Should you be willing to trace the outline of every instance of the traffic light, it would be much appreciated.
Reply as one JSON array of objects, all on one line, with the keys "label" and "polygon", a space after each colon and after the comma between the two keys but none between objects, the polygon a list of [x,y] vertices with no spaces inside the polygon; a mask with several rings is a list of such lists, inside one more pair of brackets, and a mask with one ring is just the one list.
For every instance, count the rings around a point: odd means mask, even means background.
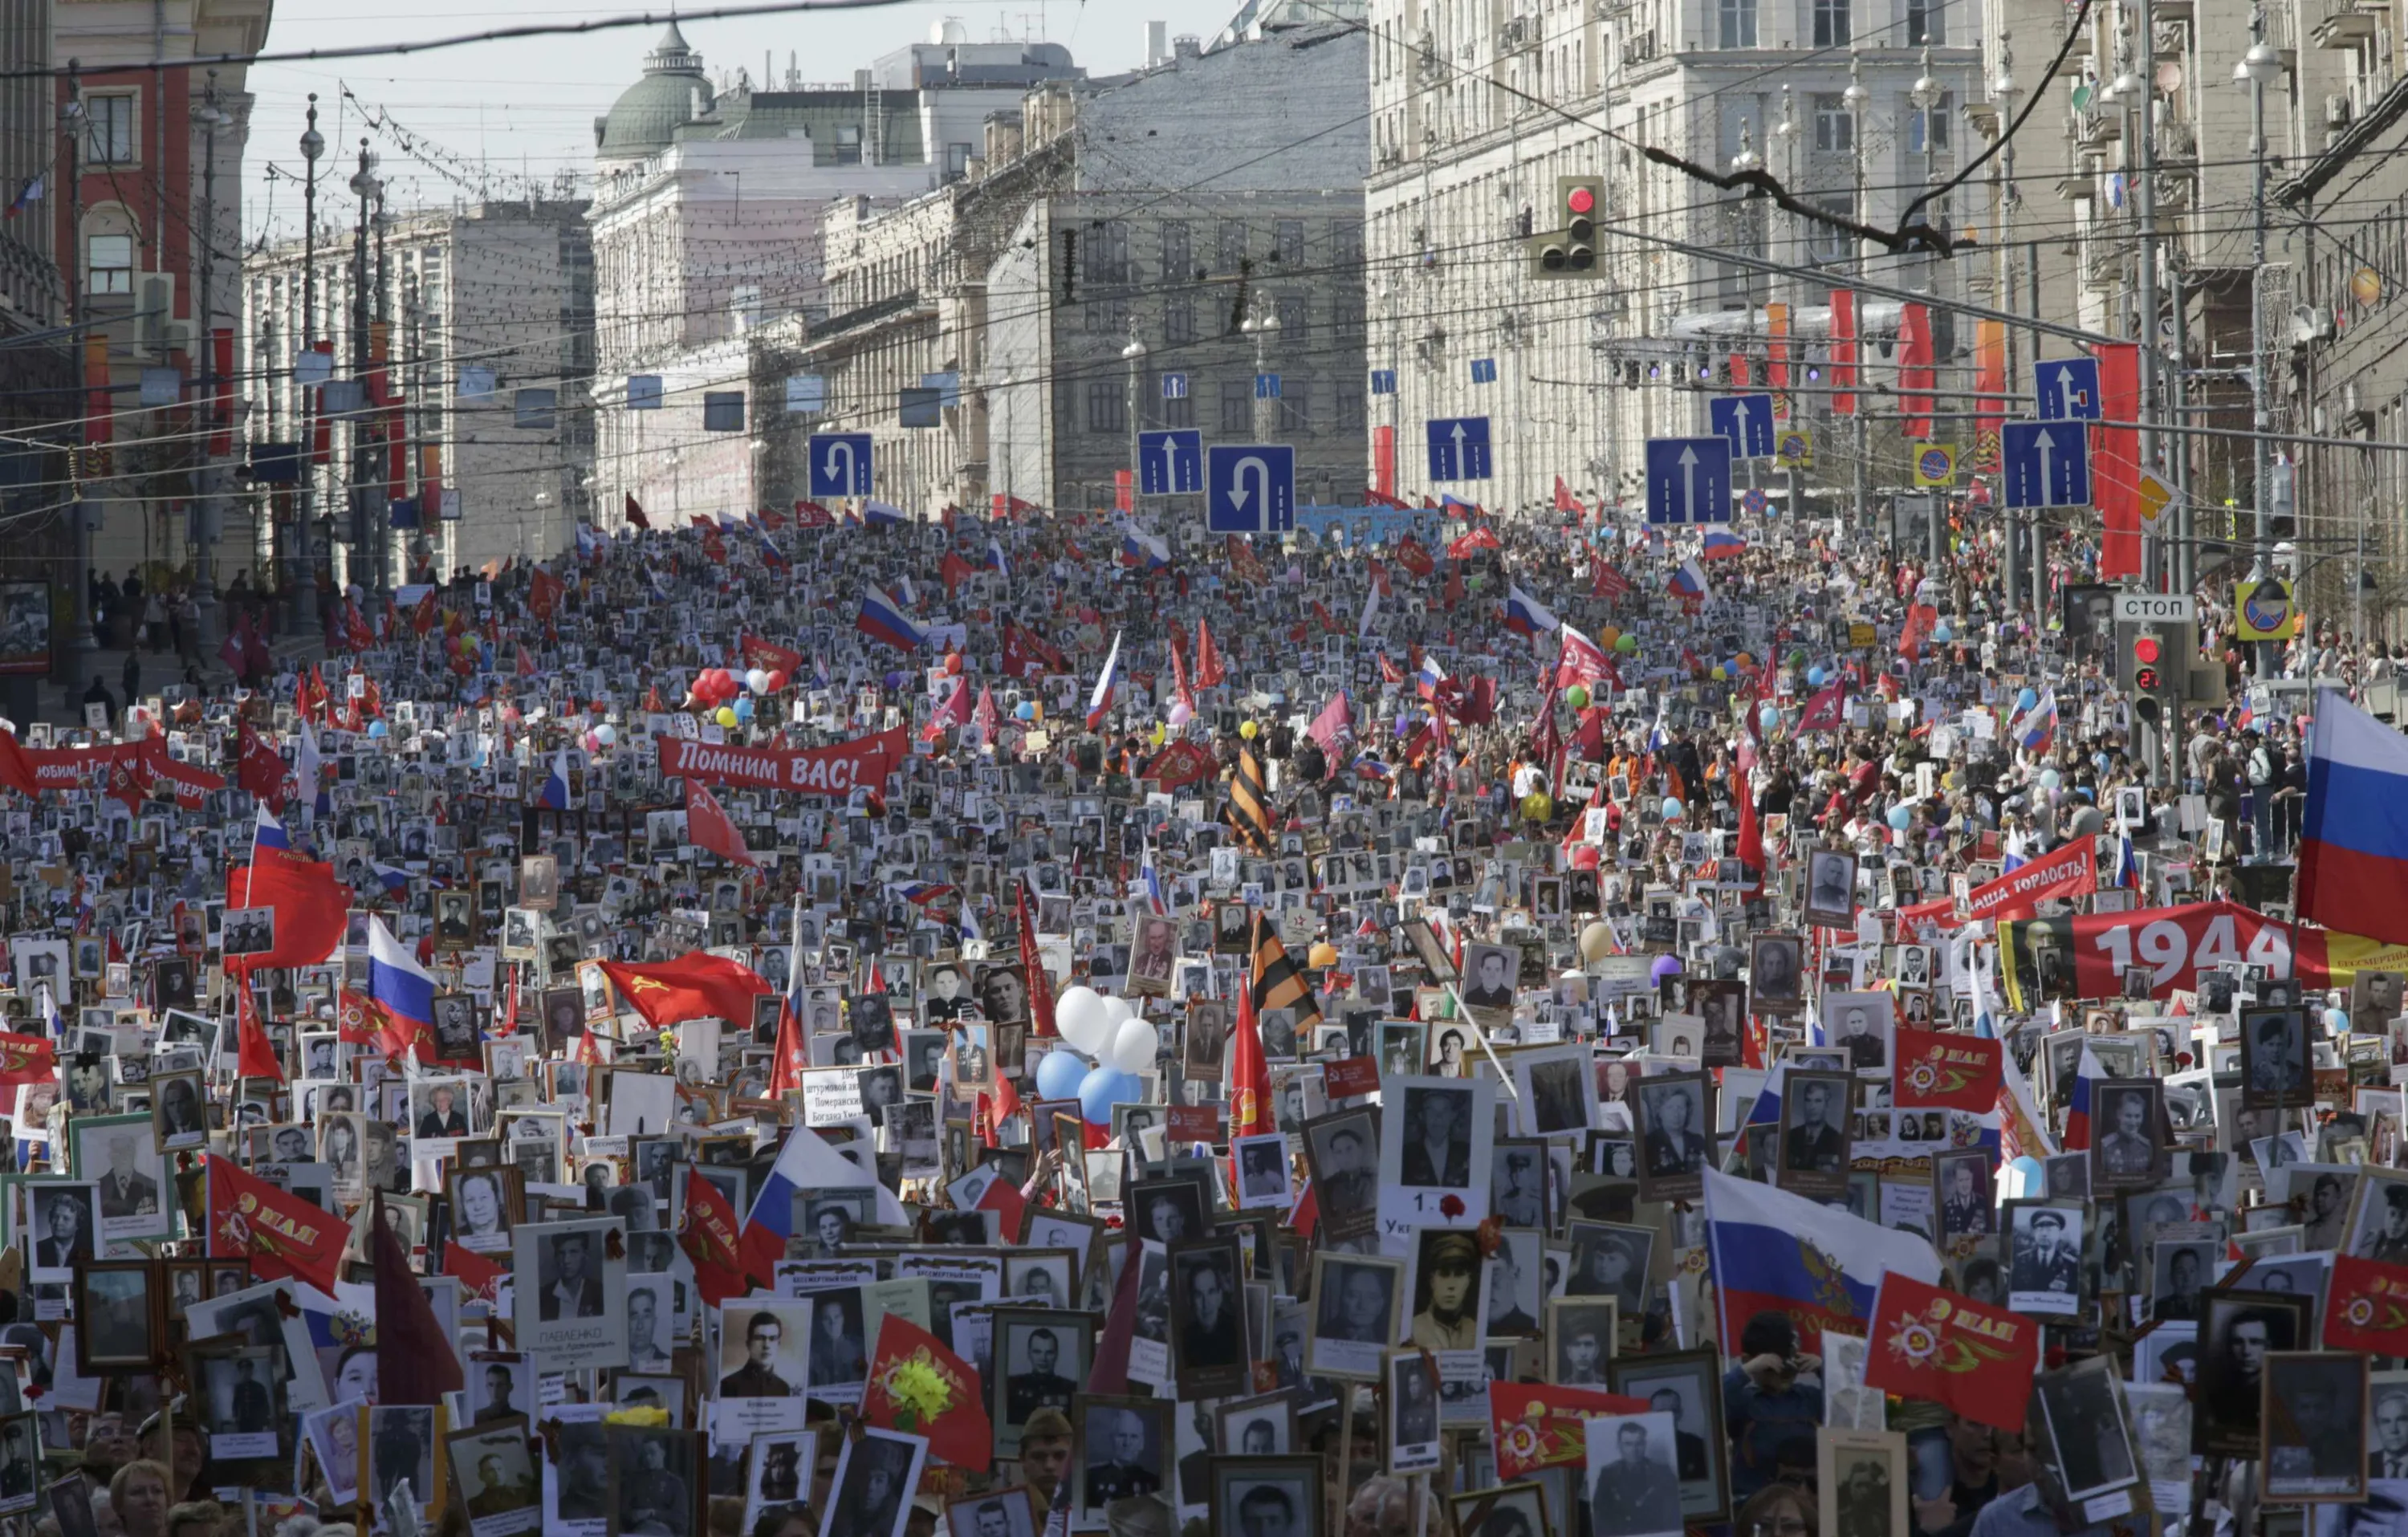
[{"label": "traffic light", "polygon": [[1596,236],[1603,201],[1602,179],[1594,177],[1558,176],[1554,209],[1548,228],[1529,240],[1534,277],[1548,279],[1601,278],[1598,261]]},{"label": "traffic light", "polygon": [[2156,695],[2162,689],[2161,644],[2154,631],[2143,631],[2132,641],[2132,682],[2136,692]]}]

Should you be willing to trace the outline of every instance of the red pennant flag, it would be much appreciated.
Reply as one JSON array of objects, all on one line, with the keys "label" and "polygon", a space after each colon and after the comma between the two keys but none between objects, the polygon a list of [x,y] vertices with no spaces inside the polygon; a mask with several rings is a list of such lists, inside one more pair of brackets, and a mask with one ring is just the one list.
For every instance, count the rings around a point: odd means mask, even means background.
[{"label": "red pennant flag", "polygon": [[1609,562],[1598,560],[1595,566],[1592,582],[1592,596],[1614,599],[1627,596],[1634,590],[1633,583]]},{"label": "red pennant flag", "polygon": [[370,1256],[373,1262],[379,1404],[435,1405],[464,1386],[458,1355],[445,1333],[394,1228],[386,1221],[383,1192],[380,1188],[372,1199]]},{"label": "red pennant flag", "polygon": [[1435,560],[1428,551],[1413,538],[1408,537],[1399,541],[1395,552],[1397,562],[1417,578],[1427,578],[1435,569]]},{"label": "red pennant flag", "polygon": [[1054,998],[1049,973],[1045,970],[1038,945],[1025,879],[1018,884],[1016,898],[1016,919],[1025,985],[1033,1033],[1041,1039],[1058,1036],[1054,1012]]},{"label": "red pennant flag", "polygon": [[1196,658],[1192,679],[1194,686],[1207,688],[1219,685],[1226,681],[1226,670],[1221,654],[1214,641],[1207,621],[1199,618],[1196,644]]},{"label": "red pennant flag", "polygon": [[2003,1081],[2003,1042],[1963,1034],[1917,1030],[1901,1024],[1896,1027],[1893,1072],[1893,1102],[1900,1108],[1946,1108],[1982,1113],[1995,1108]]},{"label": "red pennant flag", "polygon": [[245,722],[240,726],[237,781],[243,791],[280,812],[286,800],[284,784],[288,769],[274,746]]},{"label": "red pennant flag", "polygon": [[249,964],[237,962],[233,976],[236,990],[237,1035],[237,1076],[246,1079],[266,1079],[281,1085],[286,1080],[280,1062],[258,1015],[256,998],[249,984]]},{"label": "red pennant flag", "polygon": [[1802,711],[1797,730],[1801,733],[1812,731],[1837,731],[1844,728],[1846,716],[1844,707],[1845,689],[1843,683],[1835,682],[1811,697]]},{"label": "red pennant flag", "polygon": [[380,1012],[370,998],[346,988],[339,993],[337,1015],[338,1041],[373,1046],[377,1039],[377,1023]]},{"label": "red pennant flag", "polygon": [[751,855],[742,836],[700,779],[690,776],[685,779],[689,841],[735,864],[758,869],[757,860]]},{"label": "red pennant flag", "polygon": [[331,1295],[335,1291],[350,1225],[313,1203],[254,1176],[227,1158],[213,1154],[205,1156],[208,1199],[208,1254],[213,1257],[249,1257],[256,1279],[272,1280],[289,1276],[306,1281]]},{"label": "red pennant flag", "polygon": [[939,576],[946,588],[949,598],[955,594],[962,581],[973,574],[976,568],[949,548],[942,558],[939,567]]},{"label": "red pennant flag", "polygon": [[775,990],[755,972],[735,961],[699,952],[692,952],[666,963],[643,965],[604,961],[601,968],[622,998],[652,1027],[661,1028],[687,1020],[710,1015],[747,1028],[752,1018],[752,998]]},{"label": "red pennant flag", "polygon": [[862,1401],[862,1419],[871,1426],[927,1437],[931,1456],[951,1465],[982,1472],[992,1467],[993,1430],[979,1372],[932,1335],[896,1312],[882,1315]]},{"label": "red pennant flag", "polygon": [[445,1244],[442,1273],[460,1279],[468,1294],[481,1299],[490,1303],[497,1300],[498,1282],[509,1272],[507,1269],[457,1243]]},{"label": "red pennant flag", "polygon": [[0,1032],[0,1086],[11,1086],[32,1083],[52,1082],[55,1078],[57,1064],[54,1043],[45,1038],[9,1032]]},{"label": "red pennant flag", "polygon": [[[1230,1047],[1228,1086],[1229,1129],[1232,1140],[1270,1130],[1274,1123],[1268,1061],[1261,1040],[1254,984],[1249,977],[1239,985],[1237,1024]],[[1249,954],[1259,958],[1266,938],[1263,913],[1258,909],[1253,914],[1248,944]]]},{"label": "red pennant flag", "polygon": [[742,1254],[741,1227],[724,1194],[695,1170],[689,1171],[683,1220],[679,1232],[680,1244],[694,1262],[697,1287],[706,1304],[716,1306],[746,1292],[749,1286]]},{"label": "red pennant flag", "polygon": [[808,1055],[802,1033],[799,1014],[789,998],[781,1004],[768,1089],[769,1096],[774,1099],[800,1087],[803,1069],[808,1066]]},{"label": "red pennant flag", "polygon": [[[1519,1480],[1547,1467],[1583,1465],[1585,1459],[1585,1424],[1592,1416],[1647,1413],[1648,1401],[1585,1387],[1502,1382],[1489,1384],[1489,1409],[1498,1478]],[[1609,1343],[1600,1341],[1600,1356]]]},{"label": "red pennant flag", "polygon": [[625,521],[631,525],[639,529],[649,531],[652,526],[636,497],[631,492],[624,496],[624,505]]},{"label": "red pennant flag", "polygon": [[2041,1323],[1890,1271],[1884,1274],[1875,1300],[1865,1374],[1868,1387],[1932,1401],[1980,1423],[2012,1430],[2024,1426],[2040,1349]]}]

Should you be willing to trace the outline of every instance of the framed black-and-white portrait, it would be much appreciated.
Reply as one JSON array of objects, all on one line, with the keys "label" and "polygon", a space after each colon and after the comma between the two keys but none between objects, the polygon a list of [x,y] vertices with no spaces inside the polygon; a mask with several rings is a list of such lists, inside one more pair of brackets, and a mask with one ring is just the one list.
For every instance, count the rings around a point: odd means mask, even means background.
[{"label": "framed black-and-white portrait", "polygon": [[1907,1444],[1901,1432],[1824,1428],[1817,1439],[1817,1476],[1818,1527],[1824,1531],[1857,1537],[1911,1537],[1908,1505],[1911,1479]]},{"label": "framed black-and-white portrait", "polygon": [[512,1537],[539,1530],[542,1519],[542,1479],[531,1447],[529,1420],[515,1415],[452,1431],[444,1436],[445,1458],[472,1537]]},{"label": "framed black-and-white portrait", "polygon": [[1226,1397],[1243,1391],[1252,1375],[1241,1280],[1243,1271],[1239,1235],[1230,1233],[1168,1245],[1169,1321],[1180,1398],[1194,1401]]},{"label": "framed black-and-white portrait", "polygon": [[1251,1537],[1326,1537],[1323,1517],[1322,1460],[1318,1455],[1264,1458],[1222,1457],[1211,1463],[1211,1530]]},{"label": "framed black-and-white portrait", "polygon": [[2298,1350],[2311,1343],[2310,1321],[2314,1298],[2294,1292],[2212,1288],[2202,1294],[2194,1448],[2208,1456],[2258,1457],[2263,1450],[2261,1409],[2265,1391],[2267,1359],[2275,1353]]},{"label": "framed black-and-white portrait", "polygon": [[1400,1341],[1399,1316],[1403,1297],[1403,1261],[1395,1258],[1334,1253],[1325,1249],[1315,1255],[1312,1295],[1313,1317],[1306,1367],[1313,1375],[1368,1381],[1380,1380],[1387,1348]]},{"label": "framed black-and-white portrait", "polygon": [[1516,994],[1521,955],[1516,947],[1491,943],[1466,943],[1464,947],[1463,974],[1459,991],[1462,1001],[1484,1028],[1494,1029],[1511,1023]]},{"label": "framed black-and-white portrait", "polygon": [[998,1457],[1017,1458],[1021,1434],[1029,1416],[1041,1408],[1055,1408],[1068,1415],[1074,1396],[1081,1391],[1091,1369],[1096,1319],[1093,1314],[1021,1308],[996,1308],[991,1315],[994,1366],[990,1409]]},{"label": "framed black-and-white portrait", "polygon": [[2059,1316],[2076,1316],[2081,1306],[2082,1260],[2087,1212],[2082,1204],[2050,1199],[2017,1199],[2006,1205],[2008,1257],[2008,1306],[2014,1311]]},{"label": "framed black-and-white portrait", "polygon": [[708,1482],[704,1439],[700,1431],[668,1427],[611,1423],[606,1425],[609,1473],[606,1494],[609,1513],[608,1537],[632,1537],[638,1533],[668,1533],[670,1537],[697,1537],[704,1531]]},{"label": "framed black-and-white portrait", "polygon": [[1518,1129],[1526,1135],[1545,1137],[1585,1132],[1597,1123],[1597,1085],[1593,1048],[1585,1042],[1562,1046],[1516,1052],[1509,1061],[1517,1090],[1515,1112]]},{"label": "framed black-and-white portrait", "polygon": [[[1039,1519],[1033,1490],[1025,1486],[1017,1485],[948,1503],[946,1510],[947,1537],[1038,1537]],[[755,1522],[747,1521],[744,1530],[755,1530]]]},{"label": "framed black-and-white portrait", "polygon": [[1696,1199],[1702,1196],[1704,1171],[1716,1165],[1710,1077],[1704,1070],[1645,1076],[1635,1085],[1630,1099],[1640,1156],[1638,1173],[1641,1199],[1655,1201]]},{"label": "framed black-and-white portrait", "polygon": [[413,1503],[423,1515],[439,1506],[443,1491],[438,1480],[442,1409],[438,1407],[378,1405],[366,1409],[367,1480],[360,1494],[383,1513],[406,1483]]},{"label": "framed black-and-white portrait", "polygon": [[842,1439],[840,1454],[818,1537],[903,1537],[927,1453],[927,1438],[867,1427]]},{"label": "framed black-and-white portrait", "polygon": [[1546,1380],[1561,1386],[1606,1387],[1610,1364],[1614,1352],[1619,1318],[1618,1304],[1609,1297],[1551,1298],[1546,1303]]},{"label": "framed black-and-white portrait", "polygon": [[2099,1081],[2093,1086],[2091,1187],[2096,1192],[2147,1188],[2162,1182],[2171,1171],[2171,1150],[2165,1126],[2164,1085],[2160,1080],[2114,1078]]},{"label": "framed black-and-white portrait", "polygon": [[1410,1228],[1438,1226],[1475,1228],[1486,1217],[1495,1126],[1495,1080],[1426,1076],[1383,1078],[1378,1207],[1383,1231],[1401,1232]]},{"label": "framed black-and-white portrait", "polygon": [[1934,1196],[1939,1214],[1940,1236],[1946,1240],[1982,1239],[1996,1231],[1995,1167],[1987,1151],[1976,1148],[1933,1154]]},{"label": "framed black-and-white portrait", "polygon": [[30,1209],[32,1241],[28,1276],[36,1283],[64,1284],[70,1282],[76,1266],[95,1257],[98,1227],[96,1181],[46,1181],[25,1192],[23,1199]]},{"label": "framed black-and-white portrait", "polygon": [[2260,1465],[2268,1500],[2314,1501],[2366,1499],[2371,1423],[2369,1356],[2356,1351],[2269,1352],[2265,1359],[2266,1401]]},{"label": "framed black-and-white portrait", "polygon": [[1294,1204],[1287,1138],[1284,1133],[1274,1131],[1255,1135],[1231,1138],[1230,1150],[1236,1165],[1238,1206],[1240,1210],[1268,1208],[1284,1210]]},{"label": "framed black-and-white portrait", "polygon": [[1681,1506],[1682,1493],[1677,1470],[1676,1422],[1670,1414],[1653,1412],[1598,1415],[1586,1420],[1585,1466],[1592,1531],[1596,1537],[1677,1537],[1684,1530]]},{"label": "framed black-and-white portrait", "polygon": [[1302,1138],[1323,1226],[1331,1239],[1353,1238],[1370,1231],[1379,1224],[1381,1141],[1377,1113],[1366,1107],[1336,1111],[1306,1123]]},{"label": "framed black-and-white portrait", "polygon": [[2311,1037],[2303,1012],[2295,1006],[2242,1008],[2239,1022],[2243,1109],[2306,1108],[2313,1101],[2313,1063]]},{"label": "framed black-and-white portrait", "polygon": [[[1214,1407],[1214,1445],[1229,1456],[1260,1457],[1295,1455],[1300,1447],[1297,1393],[1281,1390],[1243,1399],[1225,1400]],[[1184,1501],[1186,1490],[1182,1482],[1182,1496]]]},{"label": "framed black-and-white portrait", "polygon": [[1439,1466],[1441,1421],[1440,1379],[1435,1359],[1417,1347],[1393,1350],[1387,1357],[1385,1439],[1388,1472],[1400,1476],[1431,1471]]},{"label": "framed black-and-white portrait", "polygon": [[1716,1525],[1729,1519],[1727,1460],[1729,1444],[1725,1429],[1719,1362],[1713,1350],[1699,1350],[1620,1357],[1611,1362],[1606,1380],[1611,1392],[1648,1402],[1650,1412],[1670,1415],[1673,1427],[1674,1462],[1684,1516],[1690,1525]]},{"label": "framed black-and-white portrait", "polygon": [[1855,922],[1855,893],[1857,867],[1856,856],[1846,851],[1818,850],[1809,853],[1804,915],[1809,922],[1828,927],[1852,928]]},{"label": "framed black-and-white portrait", "polygon": [[1541,1482],[1531,1480],[1450,1497],[1451,1507],[1458,1537],[1544,1537],[1559,1529],[1550,1525],[1548,1504]]},{"label": "framed black-and-white portrait", "polygon": [[1780,1188],[1820,1200],[1843,1198],[1850,1171],[1855,1082],[1851,1072],[1791,1069],[1782,1076],[1773,1181]]},{"label": "framed black-and-white portrait", "polygon": [[1105,1508],[1115,1501],[1168,1494],[1174,1459],[1173,1402],[1164,1399],[1082,1394],[1077,1395],[1070,1416],[1080,1453],[1073,1466],[1072,1526],[1076,1529],[1100,1529],[1106,1527]]},{"label": "framed black-and-white portrait", "polygon": [[2070,1501],[2080,1503],[2128,1487],[2140,1477],[2129,1421],[2113,1360],[2096,1356],[2072,1366],[2041,1374],[2034,1382],[2035,1404],[2051,1443],[2052,1461]]},{"label": "framed black-and-white portrait", "polygon": [[1798,935],[1760,934],[1751,938],[1748,983],[1756,1013],[1792,1013],[1802,1007],[1804,1000],[1803,941]]},{"label": "framed black-and-white portrait", "polygon": [[561,1370],[627,1364],[625,1224],[618,1217],[521,1225],[512,1233],[514,1344]]},{"label": "framed black-and-white portrait", "polygon": [[1889,993],[1876,992],[1825,992],[1821,998],[1819,1044],[1845,1053],[1847,1067],[1858,1071],[1888,1068],[1896,1013]]}]

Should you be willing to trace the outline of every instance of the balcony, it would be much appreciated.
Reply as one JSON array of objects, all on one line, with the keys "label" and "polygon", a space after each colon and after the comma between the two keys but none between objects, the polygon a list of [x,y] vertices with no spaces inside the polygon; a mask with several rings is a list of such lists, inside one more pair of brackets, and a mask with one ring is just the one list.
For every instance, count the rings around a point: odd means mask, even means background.
[{"label": "balcony", "polygon": [[2310,34],[2316,49],[2349,50],[2372,42],[2381,29],[2389,7],[2386,0],[2325,0],[2324,15],[2313,23]]}]

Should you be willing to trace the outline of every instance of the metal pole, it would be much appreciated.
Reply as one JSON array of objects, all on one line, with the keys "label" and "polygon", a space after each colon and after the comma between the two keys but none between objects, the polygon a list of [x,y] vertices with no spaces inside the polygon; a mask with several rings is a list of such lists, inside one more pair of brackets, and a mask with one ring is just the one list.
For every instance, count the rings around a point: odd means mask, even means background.
[{"label": "metal pole", "polygon": [[[390,592],[394,542],[388,508],[394,488],[389,479],[391,418],[380,411],[376,419],[376,448],[370,467],[374,490],[368,509],[369,525],[375,552],[375,591],[380,597]],[[386,242],[385,185],[380,178],[375,184],[374,235],[375,238],[374,337],[383,338],[371,352],[383,354],[378,360],[388,375],[388,394],[393,353]]]},{"label": "metal pole", "polygon": [[[2012,311],[2014,302],[2013,280],[2014,264],[2009,233],[2016,196],[2014,168],[2014,143],[2010,137],[2001,149],[1992,177],[1999,231],[1995,273],[2003,308]],[[2017,558],[2021,518],[2012,506],[2003,510],[2003,546],[2000,563],[2004,612],[2018,616],[2022,608],[2022,569]],[[2013,119],[2014,89],[2008,33],[2000,31],[2000,74],[1992,83],[2003,122]],[[2014,326],[2000,325],[2006,380],[2013,381],[2017,363]]]},{"label": "metal pole", "polygon": [[[92,671],[92,658],[97,648],[91,597],[93,578],[91,525],[94,509],[88,491],[79,485],[72,507],[74,556],[72,575],[73,628],[62,670],[71,707]],[[71,210],[68,251],[63,263],[67,287],[67,320],[78,326],[87,319],[83,312],[83,266],[86,248],[81,228],[81,135],[85,129],[85,108],[81,99],[78,59],[67,61],[67,101],[62,111]],[[80,376],[88,333],[76,332],[77,372]]]},{"label": "metal pole", "polygon": [[[1866,356],[1867,340],[1864,311],[1859,308],[1856,325],[1854,381],[1855,448],[1854,481],[1855,515],[1858,527],[1869,530],[1874,525],[1870,502],[1869,409]],[[1861,82],[1861,58],[1852,39],[1849,62],[1850,82],[1842,94],[1849,107],[1853,167],[1852,215],[1859,224],[1870,222],[1867,205],[1866,120],[1870,92]],[[1858,242],[1854,268],[1860,278],[1865,268],[1863,244]]]},{"label": "metal pole", "polygon": [[[199,346],[204,350],[203,395],[214,419],[221,381],[216,376],[214,251],[217,230],[214,194],[214,159],[216,130],[222,114],[217,104],[216,70],[209,70],[201,116],[205,124],[204,211],[200,254]],[[195,539],[194,593],[198,624],[195,643],[199,656],[214,655],[219,619],[213,564],[222,519],[221,467],[207,451],[206,438]]]},{"label": "metal pole", "polygon": [[[2034,508],[2030,520],[2031,601],[2035,632],[2044,629],[2049,595],[2045,544],[2046,513]],[[2036,323],[2042,320],[2042,303],[2040,241],[2027,242],[2029,277],[2028,297],[2031,316]],[[2041,332],[2035,324],[2032,334],[2035,385]]]},{"label": "metal pole", "polygon": [[[2252,251],[2253,255],[2251,398],[2254,428],[2258,435],[2253,441],[2253,499],[2255,503],[2255,576],[2271,576],[2272,546],[2270,446],[2266,435],[2271,429],[2267,377],[2272,363],[2265,345],[2267,318],[2260,312],[2267,243],[2266,193],[2268,169],[2265,122],[2265,87],[2280,68],[2279,56],[2264,41],[2266,16],[2262,6],[2253,7],[2251,24],[2252,44],[2243,61],[2251,93],[2252,217]],[[2277,663],[2275,642],[2265,641],[2258,644],[2256,672],[2260,682],[2272,677]]]},{"label": "metal pole", "polygon": [[[294,556],[298,568],[294,574],[295,596],[294,611],[296,625],[305,634],[319,625],[315,563],[311,549],[311,524],[314,515],[316,475],[314,441],[315,397],[305,388],[297,391],[296,420],[300,430],[299,455],[301,475],[298,486]],[[316,342],[315,199],[315,169],[325,144],[317,128],[316,93],[311,93],[307,114],[307,126],[299,145],[305,160],[305,221],[302,333],[294,340],[296,350],[313,350]]]},{"label": "metal pole", "polygon": [[[2152,0],[2137,0],[2139,99],[2136,107],[2139,232],[2138,416],[2145,424],[2155,419],[2158,398],[2159,337],[2154,144],[2156,95]],[[2143,541],[2143,582],[2151,591],[2163,588],[2165,540],[2153,533]],[[2157,473],[2157,436],[2144,424],[2138,435],[2140,464]]]},{"label": "metal pole", "polygon": [[[1136,320],[1133,315],[1129,323],[1129,339],[1122,353],[1127,366],[1126,395],[1126,413],[1127,460],[1130,478],[1130,512],[1135,513],[1142,480],[1140,429],[1140,376],[1148,352],[1139,336]],[[1166,476],[1166,490],[1170,489]]]}]

